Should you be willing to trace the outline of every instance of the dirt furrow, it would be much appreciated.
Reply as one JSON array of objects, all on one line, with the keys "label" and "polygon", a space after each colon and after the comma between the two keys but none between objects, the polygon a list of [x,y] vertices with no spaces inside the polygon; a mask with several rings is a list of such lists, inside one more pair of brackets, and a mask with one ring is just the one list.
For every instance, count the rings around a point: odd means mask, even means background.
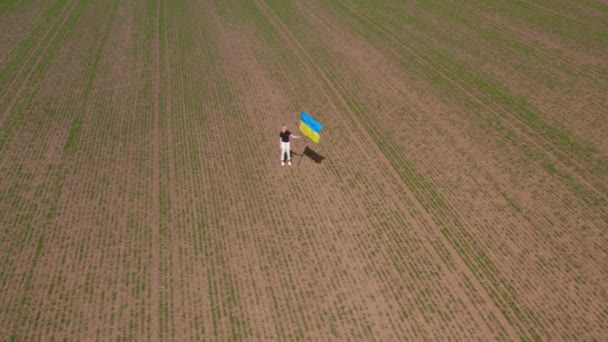
[{"label": "dirt furrow", "polygon": [[[160,91],[160,79],[155,79],[152,83],[152,93],[151,98],[153,105],[152,148],[151,168],[152,172],[151,187],[152,200],[151,227],[151,251],[149,289],[151,296],[148,305],[148,314],[150,318],[150,329],[149,333],[151,339],[163,338],[161,310],[162,284],[161,265],[163,254],[161,249],[164,248],[161,234],[162,226],[167,218],[162,215],[161,200],[162,183],[160,174],[161,168],[161,153],[162,145],[161,132],[160,103],[162,95]],[[160,30],[159,22],[161,13],[160,8],[160,1],[154,2],[150,0],[148,6],[150,10],[148,14],[153,16],[153,26],[149,28],[153,33],[151,57],[152,69],[156,75],[160,75],[161,69],[161,46],[159,34]]]}]

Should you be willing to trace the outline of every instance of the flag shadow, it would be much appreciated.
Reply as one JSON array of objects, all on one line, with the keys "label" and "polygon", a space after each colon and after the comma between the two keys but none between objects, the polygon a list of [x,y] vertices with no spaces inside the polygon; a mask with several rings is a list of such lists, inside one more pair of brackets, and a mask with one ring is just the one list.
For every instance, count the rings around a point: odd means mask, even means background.
[{"label": "flag shadow", "polygon": [[308,157],[316,163],[319,164],[326,158],[319,154],[318,153],[307,146],[306,146],[304,150],[301,154],[291,151],[291,154],[301,156],[300,161],[297,163],[299,164],[304,156]]}]

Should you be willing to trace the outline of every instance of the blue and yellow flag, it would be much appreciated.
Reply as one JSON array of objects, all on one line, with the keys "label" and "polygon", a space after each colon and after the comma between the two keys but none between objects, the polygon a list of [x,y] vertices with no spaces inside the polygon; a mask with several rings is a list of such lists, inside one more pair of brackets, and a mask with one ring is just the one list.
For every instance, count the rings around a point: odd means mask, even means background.
[{"label": "blue and yellow flag", "polygon": [[300,120],[300,131],[307,137],[311,139],[314,143],[319,143],[320,137],[320,132],[323,127],[320,123],[316,121],[309,115],[302,110]]}]

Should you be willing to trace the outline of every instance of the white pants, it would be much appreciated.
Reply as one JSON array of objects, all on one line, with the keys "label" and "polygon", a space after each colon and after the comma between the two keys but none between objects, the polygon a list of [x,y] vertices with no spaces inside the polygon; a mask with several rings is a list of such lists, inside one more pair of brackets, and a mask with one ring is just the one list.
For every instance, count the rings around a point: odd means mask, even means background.
[{"label": "white pants", "polygon": [[281,161],[283,161],[285,157],[285,154],[287,154],[287,159],[285,160],[291,160],[290,151],[290,142],[281,142],[281,158],[280,156]]}]

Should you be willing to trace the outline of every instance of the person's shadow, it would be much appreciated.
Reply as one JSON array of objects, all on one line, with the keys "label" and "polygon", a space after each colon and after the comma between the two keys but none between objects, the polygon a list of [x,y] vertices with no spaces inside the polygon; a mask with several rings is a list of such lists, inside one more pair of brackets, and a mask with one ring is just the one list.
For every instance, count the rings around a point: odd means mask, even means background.
[{"label": "person's shadow", "polygon": [[291,152],[292,155],[296,155],[301,156],[300,161],[298,162],[298,166],[304,156],[308,157],[316,163],[319,164],[326,158],[324,157],[313,150],[307,146],[306,146],[303,152],[304,153],[299,154],[292,151]]}]

